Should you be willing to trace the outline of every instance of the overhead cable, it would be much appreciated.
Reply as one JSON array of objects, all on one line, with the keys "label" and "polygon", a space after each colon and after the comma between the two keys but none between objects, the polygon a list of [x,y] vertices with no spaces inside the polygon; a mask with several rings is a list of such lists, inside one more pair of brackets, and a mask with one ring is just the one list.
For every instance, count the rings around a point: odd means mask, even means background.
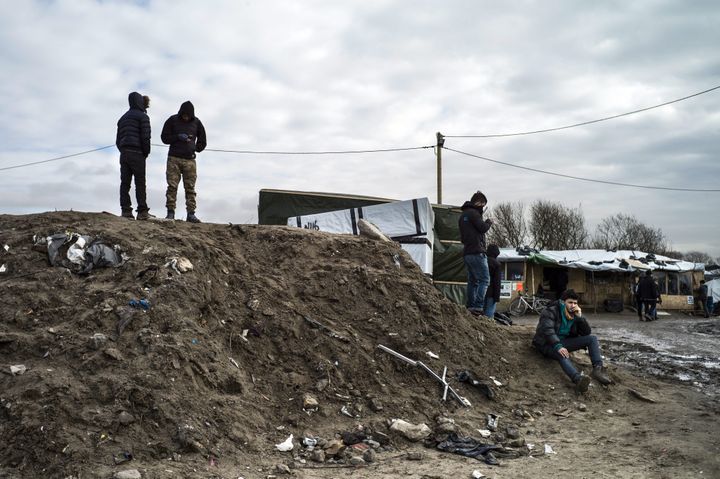
[{"label": "overhead cable", "polygon": [[511,133],[476,135],[444,135],[445,138],[490,138],[507,137],[528,135],[551,132],[583,126],[610,120],[639,113],[658,108],[686,100],[720,89],[720,85],[709,89],[667,102],[652,106],[594,120],[559,127],[530,131]]},{"label": "overhead cable", "polygon": [[[224,153],[247,154],[289,155],[316,155],[339,154],[350,154],[373,153],[407,151],[425,149],[431,149],[435,147],[435,145],[431,145],[427,146],[391,148],[380,149],[360,150],[311,151],[273,151],[251,150],[211,149],[213,148],[207,148],[203,151],[208,151]],[[168,145],[154,144],[153,146],[166,147]]]},{"label": "overhead cable", "polygon": [[593,179],[553,172],[514,164],[492,159],[446,147],[442,147],[446,150],[487,161],[528,171],[572,179],[591,182],[619,186],[658,190],[682,191],[689,192],[720,192],[720,189],[703,189],[683,188],[665,187],[633,184]]},{"label": "overhead cable", "polygon": [[[346,154],[379,153],[417,150],[424,149],[433,149],[435,145],[427,146],[379,149],[361,150],[314,151],[273,151],[217,149],[207,148],[203,151],[208,151],[224,153],[247,154],[263,154],[286,155],[313,155]],[[4,167],[0,167],[0,171],[8,170],[18,168],[56,161],[86,154],[114,147],[116,145],[108,145],[94,149],[63,156],[40,161],[21,164]],[[151,144],[157,147],[168,147],[168,145],[158,144]]]},{"label": "overhead cable", "polygon": [[87,154],[90,153],[99,151],[113,147],[116,145],[108,145],[105,146],[85,151],[67,155],[53,158],[45,160],[27,163],[5,167],[0,167],[0,171],[8,170],[18,168],[51,162]]}]

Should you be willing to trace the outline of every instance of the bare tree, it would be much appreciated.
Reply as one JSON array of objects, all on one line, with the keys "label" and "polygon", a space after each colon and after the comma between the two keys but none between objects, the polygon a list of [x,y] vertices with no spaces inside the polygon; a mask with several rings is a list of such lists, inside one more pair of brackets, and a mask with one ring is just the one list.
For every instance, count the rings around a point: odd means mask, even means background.
[{"label": "bare tree", "polygon": [[714,262],[712,256],[704,252],[698,251],[689,251],[683,255],[683,259],[686,261],[697,263],[713,264]]},{"label": "bare tree", "polygon": [[502,202],[496,205],[492,210],[490,217],[493,221],[493,227],[488,231],[487,244],[496,244],[501,247],[516,247],[524,245],[527,240],[527,224],[525,218],[525,207],[523,203]]},{"label": "bare tree", "polygon": [[662,231],[651,227],[644,224],[631,215],[620,213],[604,218],[597,227],[592,242],[594,248],[637,250],[648,252],[663,253],[669,249],[668,243]]},{"label": "bare tree", "polygon": [[573,209],[556,202],[537,200],[530,206],[530,219],[528,227],[533,246],[540,249],[560,250],[581,248],[586,247],[589,235],[585,226],[584,216],[580,208]]}]

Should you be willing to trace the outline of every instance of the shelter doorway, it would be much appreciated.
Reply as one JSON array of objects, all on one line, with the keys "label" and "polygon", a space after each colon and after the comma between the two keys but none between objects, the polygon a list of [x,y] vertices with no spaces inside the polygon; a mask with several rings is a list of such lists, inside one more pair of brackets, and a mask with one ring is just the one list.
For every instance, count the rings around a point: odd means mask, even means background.
[{"label": "shelter doorway", "polygon": [[552,299],[559,299],[561,294],[567,287],[569,279],[567,268],[549,267],[543,267],[543,286],[545,290],[545,297]]}]

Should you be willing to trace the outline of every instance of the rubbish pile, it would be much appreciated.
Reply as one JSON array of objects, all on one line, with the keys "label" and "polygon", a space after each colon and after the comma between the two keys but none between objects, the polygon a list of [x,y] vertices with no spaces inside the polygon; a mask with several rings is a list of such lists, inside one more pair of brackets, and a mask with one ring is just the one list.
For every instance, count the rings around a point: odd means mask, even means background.
[{"label": "rubbish pile", "polygon": [[[505,347],[513,339],[509,328],[489,319],[473,318],[435,289],[412,259],[394,243],[294,228],[203,224],[200,230],[180,223],[131,222],[105,214],[62,212],[2,218],[0,241],[11,251],[1,259],[9,271],[0,277],[3,303],[0,313],[0,433],[0,475],[27,477],[107,476],[143,469],[143,477],[191,477],[200,464],[205,472],[245,461],[258,467],[289,455],[294,468],[328,463],[366,465],[408,441],[428,442],[434,448],[451,451],[473,448],[486,463],[513,456],[510,446],[494,436],[465,442],[485,427],[486,414],[511,416],[513,403],[534,396],[509,389],[527,363],[526,352]],[[85,231],[41,235],[37,231]],[[434,417],[453,418],[453,422],[436,422]]]}]

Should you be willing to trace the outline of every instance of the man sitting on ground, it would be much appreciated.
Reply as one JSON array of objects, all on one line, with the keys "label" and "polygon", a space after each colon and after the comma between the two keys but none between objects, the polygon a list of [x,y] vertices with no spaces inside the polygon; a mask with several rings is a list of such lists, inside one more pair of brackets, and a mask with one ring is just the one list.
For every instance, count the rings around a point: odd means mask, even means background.
[{"label": "man sitting on ground", "polygon": [[597,337],[591,334],[591,329],[578,304],[579,296],[571,288],[561,293],[561,299],[542,310],[532,344],[544,355],[557,360],[564,371],[573,382],[577,392],[586,392],[589,386],[590,378],[577,370],[570,359],[570,352],[588,348],[593,368],[590,376],[602,384],[611,384],[612,380],[605,374],[599,343]]}]

